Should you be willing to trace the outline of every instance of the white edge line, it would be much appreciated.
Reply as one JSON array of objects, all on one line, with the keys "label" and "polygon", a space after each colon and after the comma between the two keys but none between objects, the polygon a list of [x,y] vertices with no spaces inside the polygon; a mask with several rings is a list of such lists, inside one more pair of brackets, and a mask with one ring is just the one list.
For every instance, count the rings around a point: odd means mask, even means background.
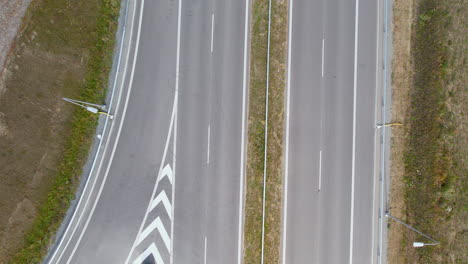
[{"label": "white edge line", "polygon": [[242,255],[243,249],[242,245],[243,235],[243,213],[244,205],[243,207],[244,193],[243,195],[244,187],[244,171],[245,167],[244,163],[245,149],[245,140],[246,100],[247,78],[248,73],[247,71],[248,67],[247,63],[248,53],[249,24],[249,0],[245,0],[245,13],[244,36],[244,58],[243,81],[242,108],[241,141],[241,148],[240,171],[239,200],[238,240],[238,264],[242,264]]},{"label": "white edge line", "polygon": [[285,144],[285,156],[284,189],[283,221],[282,248],[282,263],[286,264],[286,252],[287,230],[287,218],[288,196],[288,184],[289,162],[289,144],[290,122],[290,97],[291,75],[291,57],[292,35],[292,28],[293,0],[290,0],[289,9],[288,28],[288,55],[287,78],[286,113]]},{"label": "white edge line", "polygon": [[358,34],[359,8],[359,0],[356,0],[355,9],[355,28],[354,51],[354,72],[353,95],[353,130],[352,153],[352,166],[351,189],[351,202],[350,225],[350,239],[349,244],[350,242],[349,255],[349,264],[352,264],[353,260],[353,241],[354,229],[353,231],[354,223],[354,203],[355,181],[355,162],[356,140],[356,111],[357,105],[356,107],[357,99],[357,75],[358,41]]},{"label": "white edge line", "polygon": [[135,48],[134,57],[130,79],[129,86],[127,93],[127,95],[122,114],[122,119],[118,131],[116,138],[116,143],[113,147],[110,159],[104,177],[90,213],[78,239],[68,259],[67,264],[70,263],[78,247],[90,221],[92,217],[98,202],[107,178],[115,153],[120,135],[124,122],[128,105],[130,95],[132,88],[134,73],[138,51],[141,30],[141,26],[143,13],[144,0],[142,0],[140,8],[140,13],[138,29]]},{"label": "white edge line", "polygon": [[214,13],[212,13],[211,26],[211,53],[213,53],[213,49],[214,33]]},{"label": "white edge line", "polygon": [[[84,195],[91,178],[89,175],[83,188],[83,195],[80,196],[78,203],[70,221],[54,253],[50,259],[49,259],[48,263],[52,263],[52,262],[59,250],[79,210],[81,202],[83,201]],[[123,46],[124,46],[123,41],[125,38],[126,27],[127,9],[125,16],[125,23],[124,28],[122,34],[122,42],[119,53],[119,57],[116,72],[116,76],[114,80],[113,88],[110,100],[109,111],[110,112],[112,108],[115,89],[118,77],[117,75],[119,71]],[[61,258],[65,250],[68,246],[72,237],[76,231],[78,224],[76,224],[73,229],[69,239],[66,244],[64,249],[59,256],[58,262]],[[125,79],[127,69],[129,53],[127,53],[123,77],[121,84],[123,86]],[[93,184],[91,188],[90,194],[87,199],[84,207],[86,207],[89,201],[91,194],[97,180],[97,175],[94,179]],[[134,12],[132,17],[130,31],[130,36],[129,41],[131,42],[132,37],[133,33]],[[97,154],[94,160],[89,174],[91,175],[94,169],[99,155]],[[99,143],[97,153],[100,151],[102,143],[104,140],[105,136],[103,135]],[[119,93],[119,97],[117,101],[117,110],[120,103],[122,92],[122,87]],[[103,133],[105,133],[109,118],[107,115],[103,130]],[[109,140],[107,140],[104,150],[102,155],[104,155],[109,144]],[[113,128],[113,122],[107,135],[110,135]],[[78,219],[78,223],[80,222],[83,215],[83,210]],[[104,158],[101,158],[99,169],[101,166]],[[128,9],[128,2],[127,3],[127,7]]]}]

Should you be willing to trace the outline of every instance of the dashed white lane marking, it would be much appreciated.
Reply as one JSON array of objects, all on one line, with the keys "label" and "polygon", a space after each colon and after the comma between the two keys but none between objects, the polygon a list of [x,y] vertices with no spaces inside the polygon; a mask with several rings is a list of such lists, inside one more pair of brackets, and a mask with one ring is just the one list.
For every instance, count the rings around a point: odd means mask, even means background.
[{"label": "dashed white lane marking", "polygon": [[160,218],[158,216],[151,224],[147,226],[139,236],[138,238],[137,245],[141,243],[144,240],[156,229],[158,230],[165,245],[168,250],[170,249],[170,243],[171,243],[169,235],[164,226]]},{"label": "dashed white lane marking", "polygon": [[325,46],[324,48],[325,40],[326,39],[322,39],[322,56],[321,60],[322,58],[321,71],[321,75],[323,78],[324,74],[324,52]]},{"label": "dashed white lane marking", "polygon": [[208,263],[207,262],[207,238],[205,235],[204,242],[204,264]]},{"label": "dashed white lane marking", "polygon": [[213,49],[214,33],[214,13],[212,13],[211,26],[211,53],[213,53]]},{"label": "dashed white lane marking", "polygon": [[144,261],[152,254],[156,262],[156,264],[164,264],[164,262],[156,246],[153,242],[146,250],[133,261],[133,264],[140,264]]},{"label": "dashed white lane marking", "polygon": [[206,163],[209,164],[210,160],[210,134],[211,136],[210,124],[208,127],[207,143],[207,159]]},{"label": "dashed white lane marking", "polygon": [[320,150],[319,155],[319,182],[318,191],[322,190],[321,189],[322,175],[322,150]]},{"label": "dashed white lane marking", "polygon": [[170,219],[173,216],[171,215],[172,211],[172,207],[167,195],[166,194],[166,193],[163,189],[158,195],[152,202],[150,210],[151,211],[160,203],[162,202],[167,213]]}]

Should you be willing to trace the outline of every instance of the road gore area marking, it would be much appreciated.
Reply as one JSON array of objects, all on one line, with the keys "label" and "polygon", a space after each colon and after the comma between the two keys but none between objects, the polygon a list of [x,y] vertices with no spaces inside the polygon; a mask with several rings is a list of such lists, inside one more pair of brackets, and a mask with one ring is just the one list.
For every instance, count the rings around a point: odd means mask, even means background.
[{"label": "road gore area marking", "polygon": [[172,218],[171,211],[172,213],[172,207],[168,197],[167,196],[165,191],[163,189],[158,195],[152,202],[150,211],[152,211],[158,204],[162,202],[167,213],[170,218]]},{"label": "road gore area marking", "polygon": [[[131,257],[135,248],[139,246],[156,230],[165,244],[165,250],[171,254],[171,236],[168,232],[161,219],[162,215],[158,213],[154,220],[142,230],[140,230],[129,254],[126,261],[128,261]],[[146,218],[150,212],[154,210],[158,204],[162,204],[168,217],[171,221],[170,224],[172,229],[173,221],[172,208],[171,201],[168,197],[165,190],[161,190],[157,196],[150,202],[145,218],[142,223],[142,227],[146,222]],[[157,260],[160,259],[163,264],[163,258],[160,254],[160,252],[154,241],[152,241],[149,247],[132,262],[135,263],[143,263],[151,256]],[[167,163],[158,175],[155,186],[155,190],[161,181],[166,178],[172,185],[173,177],[173,171],[170,165]],[[172,137],[168,137],[169,140]]]},{"label": "road gore area marking", "polygon": [[156,246],[153,242],[145,251],[134,260],[133,264],[139,264],[144,263],[144,261],[148,259],[151,256],[153,256],[155,260],[156,264],[164,264],[164,262]]}]

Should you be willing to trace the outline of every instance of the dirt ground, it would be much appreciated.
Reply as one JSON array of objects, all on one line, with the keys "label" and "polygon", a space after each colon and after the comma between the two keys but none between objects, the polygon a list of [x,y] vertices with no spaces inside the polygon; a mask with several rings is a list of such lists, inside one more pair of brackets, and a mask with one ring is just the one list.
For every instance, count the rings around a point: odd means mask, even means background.
[{"label": "dirt ground", "polygon": [[[393,22],[392,24],[393,32],[392,89],[392,115],[393,121],[403,123],[408,123],[408,111],[410,103],[410,90],[413,80],[413,67],[411,61],[411,51],[412,25],[414,17],[414,10],[415,0],[394,0],[393,17]],[[403,178],[405,170],[404,163],[405,140],[408,135],[407,130],[401,129],[396,128],[392,130],[391,162],[390,209],[391,213],[396,217],[405,220],[404,215],[405,208],[404,195],[405,188]],[[406,231],[403,226],[389,221],[388,230],[388,254],[387,256],[389,264],[398,264],[405,263],[405,257],[401,252],[402,242]]]},{"label": "dirt ground", "polygon": [[[33,0],[27,9],[17,37],[7,58],[2,78],[0,98],[0,263],[7,263],[24,243],[26,234],[31,228],[41,206],[44,202],[51,187],[70,134],[74,108],[65,104],[61,97],[78,97],[84,80],[92,35],[82,33],[91,31],[95,28],[96,1],[63,1],[53,0],[49,1]],[[6,11],[10,14],[17,12],[12,20],[5,19],[5,13],[2,13],[0,23],[8,22],[13,27],[18,25],[20,16],[28,2],[27,0],[0,0],[0,11]],[[78,26],[76,14],[87,14],[84,20]],[[57,12],[61,14],[60,19],[50,19],[51,15]],[[0,24],[0,33],[4,35],[8,28],[1,28],[6,24]]]}]

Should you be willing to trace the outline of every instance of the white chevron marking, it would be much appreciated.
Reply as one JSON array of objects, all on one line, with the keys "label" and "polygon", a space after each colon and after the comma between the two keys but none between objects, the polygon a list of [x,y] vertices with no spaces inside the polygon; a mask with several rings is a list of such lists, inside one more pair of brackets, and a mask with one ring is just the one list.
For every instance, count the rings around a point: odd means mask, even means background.
[{"label": "white chevron marking", "polygon": [[150,211],[151,211],[161,202],[162,202],[169,217],[170,218],[172,219],[172,214],[171,216],[172,210],[172,206],[165,191],[163,189],[152,202],[150,207]]},{"label": "white chevron marking", "polygon": [[140,264],[151,255],[153,255],[157,264],[164,264],[164,262],[157,248],[153,242],[146,250],[133,261],[133,264]]},{"label": "white chevron marking", "polygon": [[173,173],[172,169],[168,163],[162,170],[160,176],[161,177],[158,177],[157,183],[162,180],[166,175],[172,185],[172,179]]},{"label": "white chevron marking", "polygon": [[170,250],[170,238],[160,218],[158,216],[151,224],[147,226],[139,236],[138,238],[137,245],[141,243],[155,228],[157,228],[162,238],[167,249]]}]

